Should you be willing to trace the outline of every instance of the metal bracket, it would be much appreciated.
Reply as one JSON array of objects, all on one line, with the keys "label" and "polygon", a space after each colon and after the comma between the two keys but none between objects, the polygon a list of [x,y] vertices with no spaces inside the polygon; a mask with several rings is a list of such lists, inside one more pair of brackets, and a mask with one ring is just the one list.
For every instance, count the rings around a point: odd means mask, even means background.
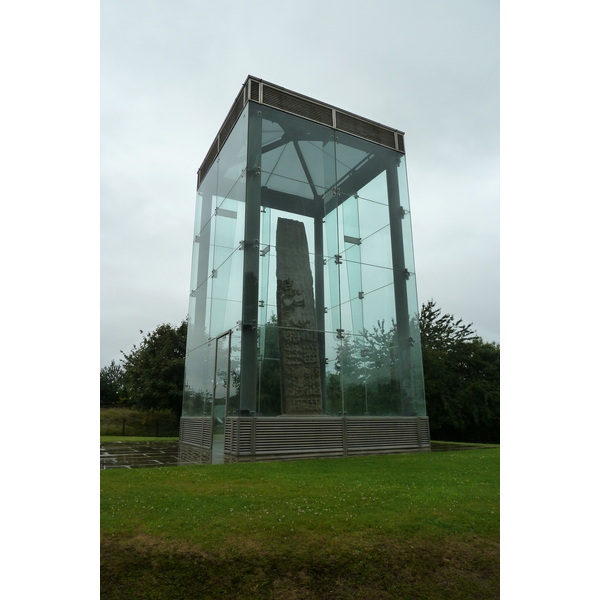
[{"label": "metal bracket", "polygon": [[344,238],[344,242],[356,245],[358,246],[362,244],[361,238],[350,236],[345,235]]},{"label": "metal bracket", "polygon": [[342,263],[342,259],[341,255],[337,254],[333,257],[335,258],[335,263],[339,265],[340,264]]},{"label": "metal bracket", "polygon": [[344,337],[344,329],[336,329],[337,335],[336,334],[337,339],[343,339]]},{"label": "metal bracket", "polygon": [[358,293],[358,299],[364,299],[364,292],[360,291]]},{"label": "metal bracket", "polygon": [[263,300],[259,300],[258,306],[261,308],[265,306],[265,301]]}]

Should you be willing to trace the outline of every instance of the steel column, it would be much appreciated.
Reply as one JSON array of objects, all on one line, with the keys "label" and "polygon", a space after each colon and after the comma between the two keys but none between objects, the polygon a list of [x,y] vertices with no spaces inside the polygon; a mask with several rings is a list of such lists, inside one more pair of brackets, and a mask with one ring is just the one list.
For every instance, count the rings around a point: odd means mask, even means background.
[{"label": "steel column", "polygon": [[257,373],[257,333],[259,286],[259,248],[260,226],[261,184],[262,115],[259,105],[249,101],[248,122],[248,146],[246,180],[245,230],[243,245],[244,257],[241,340],[241,358],[240,415],[248,415],[256,412]]},{"label": "steel column", "polygon": [[393,276],[399,356],[398,357],[398,391],[400,395],[401,411],[402,416],[414,416],[413,399],[405,393],[407,389],[411,389],[411,385],[403,385],[410,376],[411,371],[410,366],[411,357],[410,346],[409,317],[407,291],[407,272],[406,268],[402,227],[402,213],[398,180],[397,165],[393,164],[386,169],[390,223]]}]

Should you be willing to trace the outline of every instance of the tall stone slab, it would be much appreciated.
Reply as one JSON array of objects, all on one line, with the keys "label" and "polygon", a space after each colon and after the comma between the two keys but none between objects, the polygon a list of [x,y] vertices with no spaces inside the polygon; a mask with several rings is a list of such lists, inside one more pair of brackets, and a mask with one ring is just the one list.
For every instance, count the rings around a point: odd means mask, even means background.
[{"label": "tall stone slab", "polygon": [[322,400],[318,337],[316,330],[313,283],[310,267],[307,239],[303,223],[295,220],[278,218],[276,236],[277,318],[279,329],[280,372],[281,390],[282,414],[293,415],[322,414]]}]

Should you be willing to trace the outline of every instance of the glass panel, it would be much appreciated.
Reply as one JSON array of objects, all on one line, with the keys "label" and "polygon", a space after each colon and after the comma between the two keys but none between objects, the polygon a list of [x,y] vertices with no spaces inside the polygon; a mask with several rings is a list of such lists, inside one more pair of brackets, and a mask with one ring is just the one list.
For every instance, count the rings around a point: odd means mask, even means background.
[{"label": "glass panel", "polygon": [[365,281],[374,283],[365,292],[362,300],[364,317],[364,331],[370,332],[381,324],[388,330],[396,320],[396,314],[394,298],[394,291],[392,274],[390,270],[373,267],[364,267]]},{"label": "glass panel", "polygon": [[366,414],[368,409],[368,404],[366,400],[366,391],[365,382],[368,375],[364,355],[364,350],[365,340],[363,336],[345,335],[342,340],[340,354],[338,358],[340,365],[340,370],[343,392],[345,411],[347,416],[360,416]]},{"label": "glass panel", "polygon": [[359,223],[358,198],[350,197],[342,204],[343,222],[343,246],[342,257],[347,285],[341,285],[342,292],[342,303],[347,304],[350,311],[350,317],[342,317],[343,328],[347,334],[361,335],[364,328],[364,323],[361,296],[363,289],[361,262],[361,229]]},{"label": "glass panel", "polygon": [[[418,307],[410,215],[410,209],[405,158],[401,157],[395,170],[398,178],[398,186],[399,198],[394,201],[400,205],[399,212],[398,237],[402,238],[402,243],[404,259],[405,275],[403,282],[406,296],[404,300],[406,307],[404,322],[399,318],[398,326],[399,368],[402,415],[425,415],[425,407],[420,338],[418,327]],[[394,199],[390,196],[390,203],[393,207]]]},{"label": "glass panel", "polygon": [[212,405],[212,381],[214,369],[214,343],[212,347],[207,343],[202,346],[188,351],[186,357],[184,381],[184,395],[182,416],[201,416],[207,414],[207,405]]},{"label": "glass panel", "polygon": [[[273,313],[274,307],[269,305],[269,302],[274,303],[276,298],[269,294],[269,288],[270,278],[275,279],[271,270],[271,245],[272,241],[271,236],[271,209],[263,207],[261,217],[260,256],[259,279],[260,283],[259,290],[259,317],[258,321],[259,325],[264,325],[276,315]],[[263,327],[260,342],[260,348],[264,350],[264,337],[265,331]]]},{"label": "glass panel", "polygon": [[[375,203],[385,207],[385,219],[380,224],[389,220],[388,205],[388,197],[387,182],[385,168],[385,164],[389,161],[395,159],[398,155],[393,158],[389,157],[384,161],[380,161],[383,170],[365,184],[356,192],[359,197],[361,205],[365,203],[372,208]],[[361,222],[363,228],[363,232],[365,236],[369,234],[369,223]],[[361,214],[361,218],[366,215]]]},{"label": "glass panel", "polygon": [[215,161],[202,182],[197,193],[194,232],[195,237],[204,229],[214,213],[215,206],[215,198],[217,194],[217,176],[218,166]]},{"label": "glass panel", "polygon": [[[200,252],[198,242],[193,244],[192,258],[191,281],[190,287],[190,291],[194,291],[202,281],[198,282],[198,270],[199,256]],[[205,274],[203,279],[207,279]]]},{"label": "glass panel", "polygon": [[268,323],[260,328],[261,339],[264,339],[264,346],[262,346],[258,364],[258,389],[257,414],[264,416],[276,416],[281,414],[281,397],[279,343],[279,337],[278,333],[279,329],[276,325],[276,321],[270,319]]},{"label": "glass panel", "polygon": [[[235,210],[225,208],[221,206],[217,210],[215,231],[215,235],[213,269],[219,269],[225,261],[227,261],[232,254],[239,249],[239,243],[243,238],[244,215],[242,210],[240,214]],[[223,204],[227,206],[227,201],[223,201]]]},{"label": "glass panel", "polygon": [[419,310],[417,299],[416,278],[414,273],[411,274],[407,282],[407,297],[408,305],[409,323],[415,322],[417,325],[416,330],[411,333],[414,340],[416,335],[420,339],[420,334],[418,326]]},{"label": "glass panel", "polygon": [[411,328],[415,340],[414,345],[411,349],[412,353],[412,367],[410,376],[411,388],[410,392],[413,399],[414,412],[419,416],[426,416],[426,404],[422,360],[422,350],[417,321],[417,326]]},{"label": "glass panel", "polygon": [[245,214],[246,173],[248,120],[248,106],[239,117],[218,156],[217,205],[215,212],[214,241],[214,256],[211,274],[212,290],[212,302],[210,324],[210,336],[215,337],[227,330],[236,328],[242,317],[241,303],[242,297],[243,264],[244,258],[240,243],[244,238]]},{"label": "glass panel", "polygon": [[344,406],[347,416],[358,416],[367,415],[388,416],[401,415],[397,382],[397,346],[395,329],[380,328],[375,328],[366,336],[345,335],[338,352],[337,366],[341,376]]},{"label": "glass panel", "polygon": [[200,234],[197,235],[194,240],[194,246],[192,266],[191,289],[193,291],[209,277],[214,265],[214,236],[216,220],[214,216],[208,222]]},{"label": "glass panel", "polygon": [[241,320],[242,312],[242,292],[241,285],[243,270],[243,252],[237,248],[214,272],[212,279],[212,297],[210,327],[210,337],[215,337],[229,329],[236,328]]},{"label": "glass panel", "polygon": [[229,353],[230,335],[228,334],[217,339],[216,349],[214,391],[212,418],[212,464],[223,464],[224,439],[224,427],[229,384]]},{"label": "glass panel", "polygon": [[[336,133],[336,148],[335,152],[336,160],[336,167],[337,187],[342,186],[346,181],[350,181],[354,175],[365,165],[366,161],[372,157],[372,150],[373,144],[363,143],[363,140],[337,132]],[[348,189],[347,192],[352,194],[356,193],[356,184],[354,184],[352,190]]]},{"label": "glass panel", "polygon": [[329,294],[326,298],[328,309],[329,319],[331,319],[331,330],[336,332],[342,328],[341,321],[340,307],[341,303],[339,258],[340,254],[339,242],[338,211],[336,208],[325,217],[326,265],[326,285],[329,289]]},{"label": "glass panel", "polygon": [[241,370],[241,334],[239,330],[234,330],[231,334],[230,367],[230,372],[229,395],[227,407],[227,415],[235,415],[239,414],[240,402]]},{"label": "glass panel", "polygon": [[[239,241],[243,239],[245,200],[245,178],[247,135],[247,108],[240,116],[227,141],[201,184],[197,197],[194,231],[194,239],[185,377],[184,405],[187,416],[213,415],[213,383],[215,364],[215,342],[206,342],[209,335],[215,336],[236,325],[241,317],[241,273],[242,253],[238,251]],[[236,375],[239,381],[239,364]]]},{"label": "glass panel", "polygon": [[189,306],[188,321],[187,346],[188,351],[192,350],[207,342],[209,333],[208,326],[210,315],[210,306],[211,302],[210,297],[211,280],[207,281],[191,294]]},{"label": "glass panel", "polygon": [[335,333],[324,333],[325,343],[326,362],[325,369],[325,404],[326,414],[332,416],[341,416],[343,410],[342,389],[341,385],[342,353],[341,339]]},{"label": "glass panel", "polygon": [[[389,222],[370,235],[362,239],[361,248],[361,253],[362,263],[368,265],[384,267],[392,270],[391,239]],[[387,216],[389,220],[389,215],[385,215]]]},{"label": "glass panel", "polygon": [[367,409],[370,415],[385,416],[396,416],[401,414],[400,394],[398,384],[398,354],[397,335],[395,327],[387,327],[382,323],[379,327],[373,328],[364,339],[363,358],[367,375],[365,382],[365,392],[367,399]]},{"label": "glass panel", "polygon": [[216,189],[218,165],[214,163],[202,183],[197,195],[194,232],[191,281],[190,289],[192,293],[207,280],[213,267],[213,246],[210,241],[214,239],[214,231],[215,223],[213,218],[217,200]]},{"label": "glass panel", "polygon": [[341,132],[336,132],[336,147],[335,151],[336,163],[337,186],[343,202],[347,197],[356,196],[383,203],[387,203],[387,195],[385,173],[386,167],[394,161],[398,155],[393,151],[378,145]]},{"label": "glass panel", "polygon": [[[265,209],[262,218],[260,249],[260,264],[259,315],[259,324],[272,323],[277,323],[277,249],[276,238],[279,219],[291,218],[303,224],[307,240],[309,265],[313,282],[313,305],[315,301],[315,280],[314,227],[313,219],[296,215],[291,215],[279,210]],[[283,238],[279,242],[283,248],[289,248],[289,244]],[[264,343],[260,341],[261,349]]]},{"label": "glass panel", "polygon": [[[302,330],[332,328],[332,311],[325,312],[325,307],[331,304],[327,268],[322,265],[329,252],[322,247],[328,243],[324,237],[325,202],[337,200],[335,188],[335,149],[332,129],[262,105],[262,146],[261,169],[262,203],[260,251],[259,304],[259,361],[257,371],[258,413],[265,415],[279,415],[282,411],[280,363],[277,300],[278,263],[277,234],[279,219],[288,219],[302,223],[306,237],[313,297],[309,298],[303,286],[290,301],[298,303],[298,310],[284,318],[293,319],[305,309],[307,301],[315,306],[314,321],[302,326]],[[325,340],[319,333],[315,339],[317,355],[316,363],[321,377],[321,389],[325,388]],[[291,236],[279,238],[279,252],[290,249],[293,255],[298,249],[289,247]],[[338,271],[336,266],[331,272],[335,274],[334,294],[337,299],[335,303],[339,315]],[[334,226],[335,235],[332,239],[333,255],[338,254],[337,225]],[[298,329],[287,324],[285,331],[294,335]],[[306,364],[296,364],[298,378]],[[306,386],[310,387],[311,377],[307,378]],[[335,211],[329,220],[338,218]],[[314,370],[315,361],[313,357],[310,361]],[[287,264],[284,269],[295,268]],[[314,388],[311,401],[314,405]]]},{"label": "glass panel", "polygon": [[263,147],[261,171],[261,184],[269,189],[312,200],[323,195],[333,187],[335,181],[332,160],[334,155],[333,138],[333,130],[318,124],[262,105],[262,139]]},{"label": "glass panel", "polygon": [[[258,287],[246,290],[244,319],[249,323],[255,318],[258,328],[244,330],[244,364],[251,366],[244,393],[245,411],[253,408],[248,400],[257,389],[257,414],[281,415],[280,359],[277,320],[277,256],[275,240],[279,218],[303,222],[307,240],[315,309],[315,328],[325,332],[318,342],[321,374],[327,414],[425,414],[416,285],[405,159],[389,149],[269,107],[250,103],[244,110],[197,194],[183,414],[219,414],[219,404],[212,408],[214,365],[219,363],[222,351],[206,343],[206,335],[216,336],[233,329],[230,376],[215,388],[215,399],[223,399],[221,387],[230,385],[228,414],[240,413],[240,397],[242,332],[236,329],[242,318],[242,283],[245,277]],[[394,299],[394,266],[396,277],[402,276],[402,298]],[[397,171],[399,194],[388,188],[388,175]],[[403,218],[390,225],[389,203],[393,214],[399,201]],[[399,269],[398,248],[392,246],[392,236],[401,242],[405,261]],[[212,370],[205,364],[212,350]],[[396,309],[403,314],[399,325]],[[307,296],[296,301],[312,302]],[[257,237],[260,244],[250,248]],[[239,241],[248,242],[243,250]]]},{"label": "glass panel", "polygon": [[217,161],[219,166],[218,171],[217,195],[222,198],[227,198],[235,202],[228,208],[235,210],[237,203],[245,201],[245,182],[240,186],[240,179],[245,175],[247,155],[248,106],[245,107],[219,154]]},{"label": "glass panel", "polygon": [[269,189],[295,195],[310,199],[314,197],[313,193],[295,147],[291,142],[273,152],[273,157],[268,157],[265,165],[264,160],[261,170],[261,185]]}]

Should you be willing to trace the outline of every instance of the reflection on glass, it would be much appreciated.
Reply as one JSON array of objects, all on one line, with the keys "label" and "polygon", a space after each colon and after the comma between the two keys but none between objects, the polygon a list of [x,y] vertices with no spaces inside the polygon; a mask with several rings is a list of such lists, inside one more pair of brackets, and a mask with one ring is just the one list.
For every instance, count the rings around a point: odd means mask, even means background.
[{"label": "reflection on glass", "polygon": [[182,412],[182,416],[202,416],[207,414],[207,405],[212,405],[212,385],[214,365],[214,343],[211,350],[210,344],[208,343],[189,351],[186,356],[184,382],[184,399]]},{"label": "reflection on glass", "polygon": [[233,331],[231,335],[230,366],[229,395],[227,406],[227,415],[235,415],[239,414],[240,402],[241,368],[241,335],[239,331]]},{"label": "reflection on glass", "polygon": [[257,414],[263,416],[275,416],[281,414],[281,380],[279,352],[279,331],[274,313],[267,323],[260,328],[260,336],[264,341],[258,361],[258,383],[257,406]]},{"label": "reflection on glass", "polygon": [[[200,354],[207,349],[206,340],[232,330],[228,414],[281,415],[288,378],[300,378],[305,389],[321,385],[322,412],[329,415],[425,415],[425,405],[409,202],[405,159],[393,150],[261,104],[246,107],[200,188],[197,201],[186,369],[185,413],[218,415],[224,392],[217,376],[213,409],[212,374],[199,374]],[[282,220],[301,222],[306,236],[310,273],[300,276],[300,266],[286,266],[287,275],[282,279],[278,258],[300,264],[300,253],[290,235],[276,241],[277,224]],[[311,331],[305,350],[288,352],[283,330]],[[301,307],[291,315],[278,305],[278,287],[296,291],[287,300]],[[305,324],[292,327],[286,320],[314,310],[314,319],[303,318]],[[242,364],[251,365],[244,390],[241,400]],[[219,365],[220,355],[213,338],[211,353]],[[312,296],[307,291],[312,277]],[[205,395],[209,381],[210,397]],[[297,367],[287,369],[294,360]]]},{"label": "reflection on glass", "polygon": [[224,437],[224,426],[227,407],[227,400],[229,388],[229,354],[230,334],[226,334],[217,340],[216,349],[215,368],[214,391],[212,413],[212,464],[223,464]]},{"label": "reflection on glass", "polygon": [[343,338],[336,333],[324,333],[326,361],[325,368],[325,414],[332,416],[342,416],[344,408],[341,381],[341,373],[342,365],[339,359],[341,352]]}]

